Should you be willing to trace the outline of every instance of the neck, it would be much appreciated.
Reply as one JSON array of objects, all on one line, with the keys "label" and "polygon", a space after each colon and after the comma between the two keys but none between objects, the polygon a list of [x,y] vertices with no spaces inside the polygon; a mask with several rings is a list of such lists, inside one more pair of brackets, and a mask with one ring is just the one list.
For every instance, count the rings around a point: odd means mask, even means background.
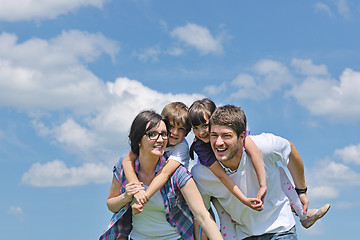
[{"label": "neck", "polygon": [[139,172],[141,172],[143,174],[150,176],[154,176],[156,169],[157,164],[159,160],[159,156],[149,153],[144,152],[140,150],[139,155],[139,159],[140,167]]}]

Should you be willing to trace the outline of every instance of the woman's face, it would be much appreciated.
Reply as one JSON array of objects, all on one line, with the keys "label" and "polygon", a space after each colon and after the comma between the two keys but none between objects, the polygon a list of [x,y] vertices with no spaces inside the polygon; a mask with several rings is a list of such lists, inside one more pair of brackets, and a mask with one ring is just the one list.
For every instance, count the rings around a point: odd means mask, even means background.
[{"label": "woman's face", "polygon": [[158,156],[162,156],[164,153],[168,140],[168,132],[165,123],[161,120],[158,125],[150,129],[143,137],[140,144],[140,152],[145,151],[153,154]]},{"label": "woman's face", "polygon": [[193,126],[192,128],[195,136],[199,139],[206,143],[208,143],[210,141],[209,132],[209,117],[205,114],[204,113],[204,118],[206,122],[201,124],[197,126]]}]

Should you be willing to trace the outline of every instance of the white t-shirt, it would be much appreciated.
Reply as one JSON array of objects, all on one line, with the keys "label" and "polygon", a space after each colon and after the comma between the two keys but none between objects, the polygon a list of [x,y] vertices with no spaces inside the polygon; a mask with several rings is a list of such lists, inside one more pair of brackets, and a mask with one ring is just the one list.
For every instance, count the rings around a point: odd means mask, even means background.
[{"label": "white t-shirt", "polygon": [[[286,139],[270,134],[263,134],[251,137],[261,152],[266,170],[267,192],[264,202],[264,209],[260,212],[251,209],[239,201],[207,167],[197,164],[192,168],[192,175],[203,197],[205,205],[210,208],[210,197],[216,197],[221,205],[230,215],[235,222],[236,238],[241,239],[251,236],[260,235],[267,233],[272,233],[286,231],[290,229],[296,224],[291,210],[289,201],[285,194],[281,188],[280,175],[277,163],[280,160],[284,166],[287,166],[289,155],[291,151],[290,143]],[[250,158],[244,150],[237,172],[229,175],[244,194],[248,197],[256,197],[259,185],[256,173]]]},{"label": "white t-shirt", "polygon": [[182,237],[170,224],[166,219],[165,212],[164,202],[160,191],[157,191],[149,200],[143,207],[143,212],[132,216],[132,221],[133,229],[130,236],[132,239],[137,240],[157,239],[162,240],[176,240]]},{"label": "white t-shirt", "polygon": [[189,158],[190,160],[189,151],[189,147],[186,139],[184,138],[181,142],[176,145],[171,147],[167,147],[165,151],[165,156],[166,154],[167,159],[171,159],[180,162],[187,170],[189,166]]}]

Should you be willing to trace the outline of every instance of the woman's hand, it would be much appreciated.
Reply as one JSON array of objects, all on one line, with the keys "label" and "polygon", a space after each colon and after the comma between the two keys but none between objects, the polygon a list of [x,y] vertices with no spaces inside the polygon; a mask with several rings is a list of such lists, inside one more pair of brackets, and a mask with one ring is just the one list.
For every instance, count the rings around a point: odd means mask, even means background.
[{"label": "woman's hand", "polygon": [[144,187],[142,186],[142,182],[129,182],[131,183],[127,183],[125,187],[125,193],[124,197],[129,201],[131,201],[133,196],[137,193],[142,190],[144,190]]}]

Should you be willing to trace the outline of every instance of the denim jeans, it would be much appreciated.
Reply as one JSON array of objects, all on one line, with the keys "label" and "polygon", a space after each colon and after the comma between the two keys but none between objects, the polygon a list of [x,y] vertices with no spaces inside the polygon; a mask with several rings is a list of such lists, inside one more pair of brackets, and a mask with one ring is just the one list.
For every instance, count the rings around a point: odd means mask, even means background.
[{"label": "denim jeans", "polygon": [[295,226],[290,229],[290,230],[284,232],[272,233],[265,234],[258,236],[253,236],[245,238],[244,240],[297,240],[297,238],[296,229]]}]

